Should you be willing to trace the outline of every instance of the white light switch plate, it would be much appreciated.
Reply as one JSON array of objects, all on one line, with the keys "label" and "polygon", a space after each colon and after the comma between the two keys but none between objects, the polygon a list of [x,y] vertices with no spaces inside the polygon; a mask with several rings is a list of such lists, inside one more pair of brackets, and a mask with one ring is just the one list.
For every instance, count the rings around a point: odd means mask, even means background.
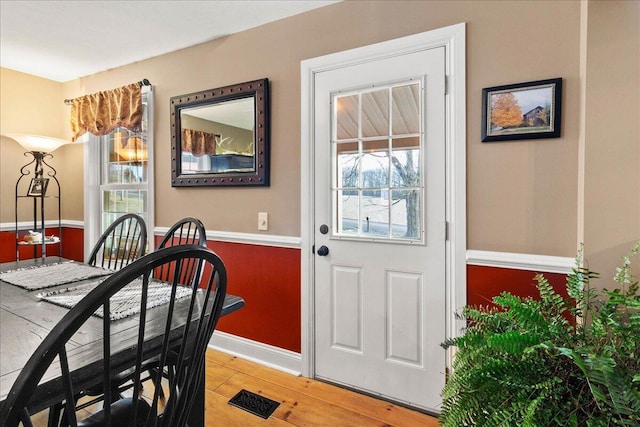
[{"label": "white light switch plate", "polygon": [[264,231],[268,230],[268,213],[266,212],[259,212],[258,215],[258,230],[260,230]]}]

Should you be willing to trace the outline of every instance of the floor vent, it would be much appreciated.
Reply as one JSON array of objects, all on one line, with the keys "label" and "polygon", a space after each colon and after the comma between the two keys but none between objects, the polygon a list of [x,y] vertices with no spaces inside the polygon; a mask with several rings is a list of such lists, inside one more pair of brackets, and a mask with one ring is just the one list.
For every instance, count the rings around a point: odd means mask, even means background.
[{"label": "floor vent", "polygon": [[262,418],[267,419],[273,413],[280,403],[243,389],[233,397],[228,403],[239,408],[249,412]]}]

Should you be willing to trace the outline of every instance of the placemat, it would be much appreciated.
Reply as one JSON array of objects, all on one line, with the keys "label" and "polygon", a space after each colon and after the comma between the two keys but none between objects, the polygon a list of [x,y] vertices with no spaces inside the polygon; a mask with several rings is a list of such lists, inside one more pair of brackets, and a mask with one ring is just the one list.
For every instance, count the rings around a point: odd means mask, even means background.
[{"label": "placemat", "polygon": [[[110,320],[118,320],[136,314],[140,312],[141,298],[142,279],[136,279],[112,296],[110,300],[110,311],[109,316]],[[35,295],[39,298],[48,302],[68,308],[72,308],[93,289],[105,279],[101,279],[80,285],[59,290],[45,292]],[[148,287],[147,303],[146,307],[149,309],[169,302],[171,295],[171,286],[164,282],[150,280]],[[175,299],[180,299],[192,295],[192,290],[186,287],[178,286]],[[100,318],[104,317],[102,306],[93,314]]]},{"label": "placemat", "polygon": [[113,271],[81,263],[69,261],[59,263],[39,265],[0,273],[0,280],[28,290],[38,290],[88,279],[110,275]]}]

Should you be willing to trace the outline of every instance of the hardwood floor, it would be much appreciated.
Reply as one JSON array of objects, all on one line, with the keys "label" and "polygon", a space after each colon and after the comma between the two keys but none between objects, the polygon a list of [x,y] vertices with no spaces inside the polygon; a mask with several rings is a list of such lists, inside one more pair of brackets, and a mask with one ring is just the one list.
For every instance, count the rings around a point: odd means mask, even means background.
[{"label": "hardwood floor", "polygon": [[[205,417],[206,427],[261,426],[278,426],[282,427],[301,426],[361,427],[365,426],[432,427],[439,426],[436,418],[386,402],[319,381],[293,375],[217,351],[209,349],[206,358],[206,412]],[[258,394],[280,403],[274,413],[266,420],[229,404],[228,401],[243,389]],[[47,410],[33,416],[33,426],[42,427],[47,426]]]},{"label": "hardwood floor", "polygon": [[[353,392],[318,381],[302,377],[298,377],[220,352],[209,350],[207,354],[206,372],[206,427],[221,426],[391,426],[419,426],[430,427],[438,425],[437,419],[387,402]],[[273,414],[266,420],[228,404],[229,400],[242,389],[250,391],[281,403]]]}]

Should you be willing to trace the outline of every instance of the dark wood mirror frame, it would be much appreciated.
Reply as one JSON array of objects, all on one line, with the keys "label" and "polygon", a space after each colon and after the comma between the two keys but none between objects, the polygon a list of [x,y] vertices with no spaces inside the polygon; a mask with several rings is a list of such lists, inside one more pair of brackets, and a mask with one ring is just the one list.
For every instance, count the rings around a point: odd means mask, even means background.
[{"label": "dark wood mirror frame", "polygon": [[[223,186],[269,186],[270,121],[269,106],[269,83],[268,78],[172,97],[170,100],[171,130],[172,187]],[[237,169],[233,168],[226,170],[210,170],[190,172],[183,171],[183,141],[182,114],[187,112],[191,109],[196,110],[209,106],[219,106],[248,98],[252,98],[254,102],[253,108],[254,114],[253,139],[253,167]],[[220,135],[215,134],[214,144],[220,139]],[[217,155],[206,155],[215,160]],[[250,156],[242,155],[250,159]]]}]

